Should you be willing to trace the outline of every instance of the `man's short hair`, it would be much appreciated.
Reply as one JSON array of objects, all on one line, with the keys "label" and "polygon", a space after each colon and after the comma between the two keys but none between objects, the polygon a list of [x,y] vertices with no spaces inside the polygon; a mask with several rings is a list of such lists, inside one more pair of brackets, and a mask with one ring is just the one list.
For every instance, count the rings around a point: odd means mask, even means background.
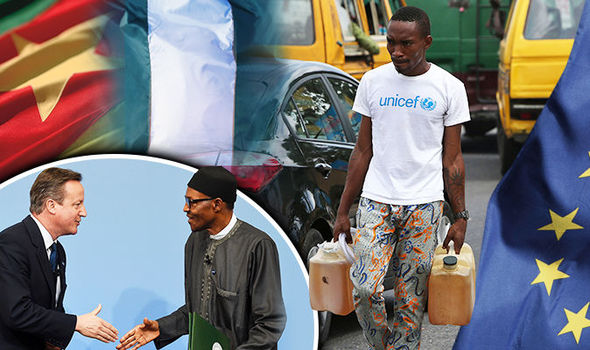
[{"label": "man's short hair", "polygon": [[397,10],[392,16],[390,21],[415,22],[417,23],[417,25],[424,37],[430,35],[430,21],[428,16],[425,11],[419,8],[411,6],[404,6]]},{"label": "man's short hair", "polygon": [[41,172],[37,177],[30,190],[30,213],[39,214],[43,211],[44,202],[48,199],[52,199],[61,204],[62,204],[65,195],[64,190],[65,183],[69,181],[76,181],[80,182],[82,180],[82,176],[80,173],[67,169],[52,167]]}]

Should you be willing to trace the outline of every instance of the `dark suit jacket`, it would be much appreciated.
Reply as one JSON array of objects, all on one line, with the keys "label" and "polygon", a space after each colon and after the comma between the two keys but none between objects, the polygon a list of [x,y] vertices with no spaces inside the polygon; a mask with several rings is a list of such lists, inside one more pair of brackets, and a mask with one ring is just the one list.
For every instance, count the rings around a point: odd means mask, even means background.
[{"label": "dark suit jacket", "polygon": [[56,308],[55,306],[56,280],[49,263],[41,232],[31,216],[27,216],[23,221],[0,232],[0,349],[5,350],[44,349],[46,341],[61,348],[66,348],[72,337],[76,323],[76,315],[65,314],[63,306],[63,298],[66,287],[65,274],[65,252],[62,245],[58,243],[58,263],[61,270],[61,291]]}]

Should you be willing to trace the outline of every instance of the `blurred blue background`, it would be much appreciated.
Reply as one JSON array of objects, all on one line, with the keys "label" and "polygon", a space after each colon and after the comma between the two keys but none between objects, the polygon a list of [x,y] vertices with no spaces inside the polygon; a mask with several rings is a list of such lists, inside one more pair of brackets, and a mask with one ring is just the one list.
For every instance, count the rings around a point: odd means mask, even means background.
[{"label": "blurred blue background", "polygon": [[[74,158],[50,164],[80,172],[83,176],[82,183],[85,189],[85,202],[88,214],[82,221],[75,236],[63,236],[58,240],[64,245],[67,255],[67,289],[64,304],[67,313],[80,314],[91,312],[100,302],[104,307],[99,315],[118,329],[121,336],[145,318],[155,319],[166,315],[184,304],[184,245],[191,231],[183,209],[186,185],[194,172],[191,168],[180,164],[148,157],[112,155]],[[280,259],[283,296],[287,314],[287,325],[279,343],[279,349],[313,349],[315,322],[310,305],[305,273],[301,262],[287,237],[266,214],[258,211],[256,204],[240,193],[235,206],[236,216],[266,232],[276,242]],[[15,177],[0,186],[0,231],[28,216],[30,186],[43,167]],[[76,333],[67,349],[114,349],[113,345],[89,339]],[[185,336],[165,348],[186,350],[189,337]],[[142,349],[156,349],[151,343]]]}]

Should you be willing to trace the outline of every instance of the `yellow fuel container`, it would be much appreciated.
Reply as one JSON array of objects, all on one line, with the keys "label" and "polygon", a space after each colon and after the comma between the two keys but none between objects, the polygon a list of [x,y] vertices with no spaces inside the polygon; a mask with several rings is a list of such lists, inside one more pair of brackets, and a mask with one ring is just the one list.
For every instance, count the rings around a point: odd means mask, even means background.
[{"label": "yellow fuel container", "polygon": [[352,292],[353,286],[349,276],[351,264],[347,259],[336,243],[328,242],[324,242],[319,248],[317,253],[309,261],[309,278],[310,300],[311,308],[318,311],[329,311],[338,315],[346,315],[354,310],[354,304],[352,298]]},{"label": "yellow fuel container", "polygon": [[428,313],[430,322],[435,325],[465,325],[469,323],[472,314],[475,298],[475,261],[471,247],[466,243],[464,243],[459,255],[455,255],[452,245],[449,250],[449,255],[441,244],[436,248],[428,285]]}]

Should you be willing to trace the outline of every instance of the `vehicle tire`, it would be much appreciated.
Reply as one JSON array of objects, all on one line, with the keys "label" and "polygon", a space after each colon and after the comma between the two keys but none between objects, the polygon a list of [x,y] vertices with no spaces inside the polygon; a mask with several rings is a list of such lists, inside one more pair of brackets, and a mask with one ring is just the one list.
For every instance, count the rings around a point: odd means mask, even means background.
[{"label": "vehicle tire", "polygon": [[300,249],[301,255],[305,261],[310,258],[309,254],[311,250],[319,244],[325,241],[325,240],[321,233],[315,228],[311,228],[305,235],[302,241],[301,247]]},{"label": "vehicle tire", "polygon": [[[302,243],[301,251],[305,254],[306,258],[306,266],[309,271],[309,261],[317,252],[317,245],[325,241],[322,235],[317,229],[311,228],[306,234]],[[318,311],[319,335],[319,344],[324,343],[327,339],[329,334],[333,313],[326,311]]]},{"label": "vehicle tire", "polygon": [[498,121],[497,142],[498,154],[499,152],[501,167],[501,174],[504,175],[508,170],[516,158],[521,147],[519,143],[507,137],[502,127],[501,122]]}]

